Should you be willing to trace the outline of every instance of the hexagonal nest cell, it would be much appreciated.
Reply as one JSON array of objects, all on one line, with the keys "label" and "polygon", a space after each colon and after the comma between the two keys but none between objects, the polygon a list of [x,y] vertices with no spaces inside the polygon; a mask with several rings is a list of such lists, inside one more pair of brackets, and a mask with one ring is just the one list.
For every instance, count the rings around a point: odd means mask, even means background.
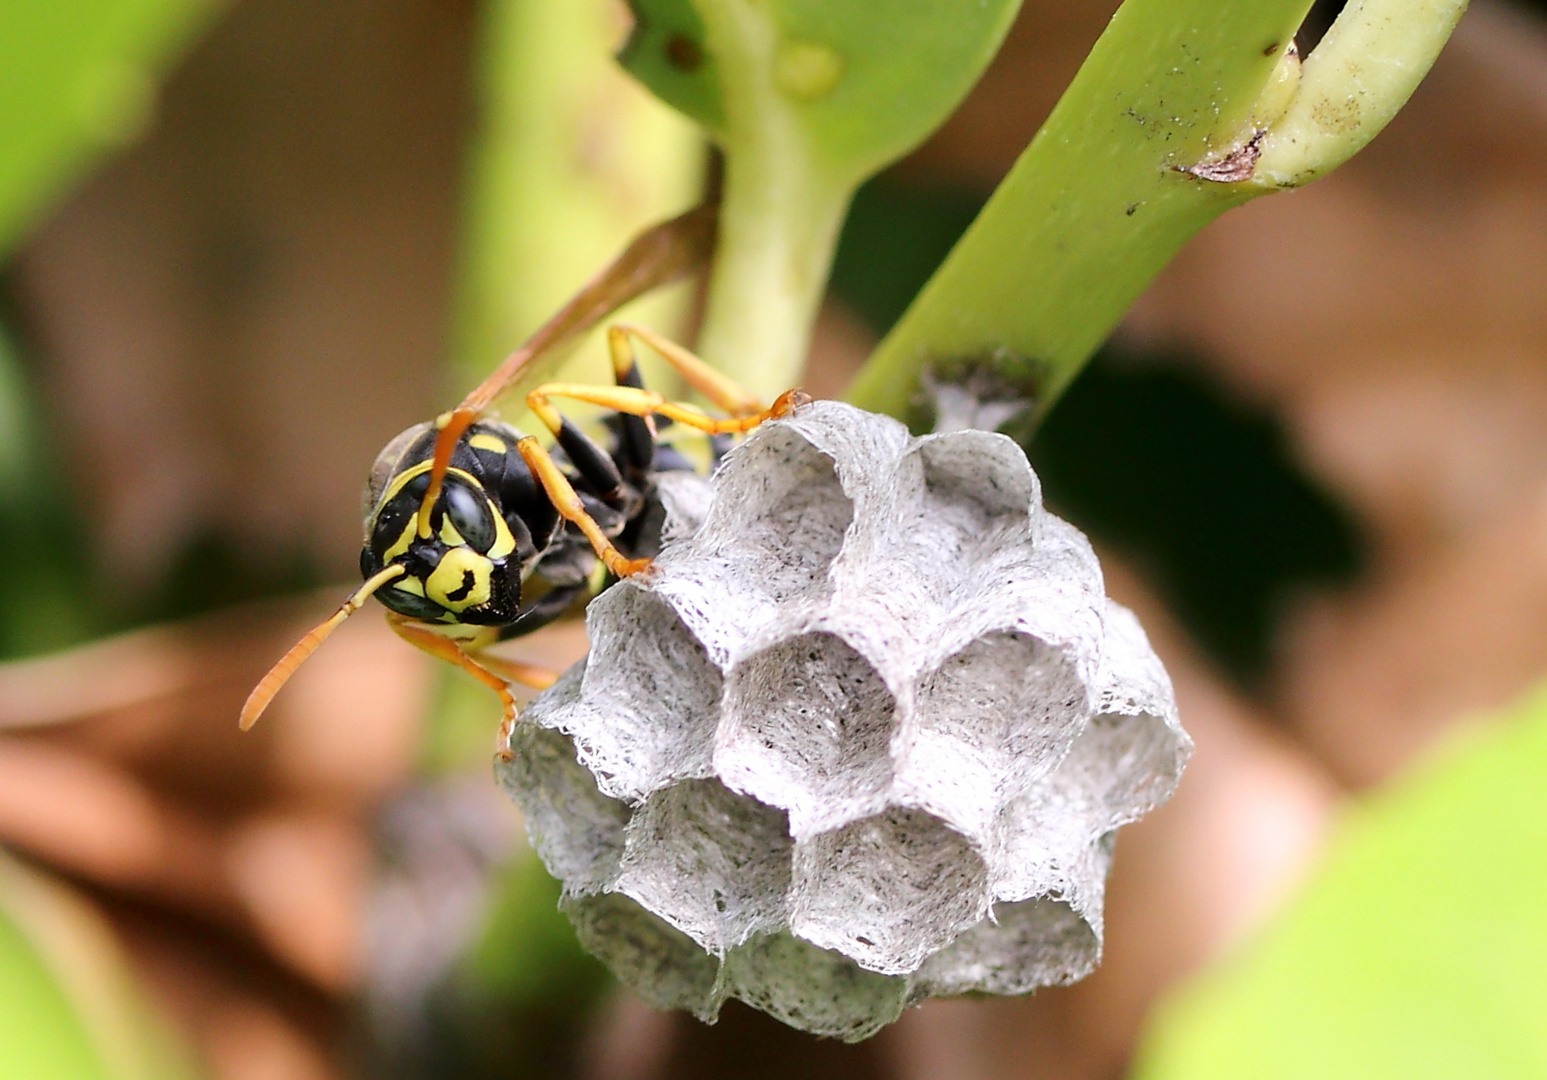
[{"label": "hexagonal nest cell", "polygon": [[617,584],[587,610],[593,653],[529,706],[497,775],[524,811],[534,846],[566,889],[563,905],[582,941],[648,1002],[710,1019],[733,996],[806,1031],[853,1040],[867,1037],[929,994],[1016,993],[1084,977],[1100,959],[1103,890],[1116,829],[1170,798],[1190,750],[1165,673],[1133,615],[1106,598],[1097,561],[1083,535],[1042,508],[1038,481],[1013,440],[978,430],[913,437],[895,420],[820,401],[754,430],[709,481],[682,473],[663,477],[656,494],[663,543],[651,573]]}]

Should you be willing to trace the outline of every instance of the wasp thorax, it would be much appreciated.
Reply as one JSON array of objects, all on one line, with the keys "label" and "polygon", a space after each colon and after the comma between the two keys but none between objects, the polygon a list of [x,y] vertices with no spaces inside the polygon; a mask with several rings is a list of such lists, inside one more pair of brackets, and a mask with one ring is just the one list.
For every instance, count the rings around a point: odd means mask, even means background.
[{"label": "wasp thorax", "polygon": [[[760,427],[727,457],[692,522],[679,512],[650,576],[620,582],[588,607],[591,655],[528,708],[499,776],[521,805],[536,848],[565,887],[564,905],[583,942],[650,1003],[713,1016],[732,995],[807,1031],[863,1038],[928,994],[1018,993],[1083,977],[1100,955],[1103,889],[1115,830],[1169,797],[1188,752],[1166,675],[1133,616],[1107,599],[1094,552],[1080,533],[1042,508],[1037,480],[1018,445],[1002,435],[967,430],[914,438],[898,422],[835,403],[821,401]],[[694,505],[660,479],[656,491],[683,509]]]}]

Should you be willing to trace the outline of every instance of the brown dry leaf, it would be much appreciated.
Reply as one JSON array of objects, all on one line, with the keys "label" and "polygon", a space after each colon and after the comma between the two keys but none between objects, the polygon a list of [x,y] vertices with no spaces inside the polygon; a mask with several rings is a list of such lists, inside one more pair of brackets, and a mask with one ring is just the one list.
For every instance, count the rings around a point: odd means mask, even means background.
[{"label": "brown dry leaf", "polygon": [[[372,863],[369,827],[376,806],[408,777],[429,692],[430,660],[396,638],[379,618],[353,619],[300,671],[258,731],[243,736],[234,720],[243,697],[269,663],[338,598],[331,592],[299,604],[253,607],[179,626],[158,627],[50,657],[0,666],[0,686],[9,691],[0,739],[0,842],[89,886],[128,938],[132,955],[222,1071],[225,1061],[276,1061],[272,1075],[318,1075],[343,1018],[342,1002],[360,980],[362,912]],[[295,1000],[328,1001],[334,1019],[317,1031],[295,1026]],[[228,1006],[213,1008],[189,984],[202,985]],[[72,685],[89,689],[72,704],[62,690]],[[232,969],[233,954],[250,958]]]},{"label": "brown dry leaf", "polygon": [[205,1050],[211,1065],[221,1080],[327,1080],[338,1075],[333,1066],[302,1033],[296,1031],[282,1014],[258,1001],[248,999],[231,1002],[212,1015],[208,1023]]}]

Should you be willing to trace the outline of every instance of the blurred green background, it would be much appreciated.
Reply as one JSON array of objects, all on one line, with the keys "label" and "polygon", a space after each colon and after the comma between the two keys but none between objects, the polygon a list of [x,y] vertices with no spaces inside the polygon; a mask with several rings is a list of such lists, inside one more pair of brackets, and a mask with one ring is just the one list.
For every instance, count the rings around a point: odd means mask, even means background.
[{"label": "blurred green background", "polygon": [[[1410,108],[1366,154],[1318,186],[1233,212],[1198,237],[1148,292],[1027,446],[1053,506],[1093,536],[1117,596],[1138,609],[1171,670],[1200,753],[1174,805],[1123,835],[1111,888],[1106,967],[1086,983],[1021,1000],[932,1003],[861,1047],[812,1041],[737,1006],[714,1028],[648,1011],[579,951],[515,816],[486,781],[493,706],[459,676],[432,671],[363,619],[253,739],[238,741],[231,718],[251,682],[353,573],[358,483],[382,442],[461,394],[641,225],[693,204],[719,168],[700,134],[627,79],[608,58],[629,30],[620,6],[587,2],[9,1],[0,6],[0,557],[0,845],[0,1077],[693,1077],[1534,1076],[1547,1075],[1547,863],[1542,702],[1524,695],[1547,670],[1547,297],[1547,31],[1531,5],[1480,4]],[[803,379],[812,391],[835,396],[960,236],[1073,74],[1116,4],[1026,5],[983,83],[934,139],[861,189],[846,222]],[[701,299],[682,287],[630,314],[690,338]],[[574,626],[530,644],[538,660],[567,664],[584,646]],[[604,370],[594,341],[572,360],[579,379]],[[1319,3],[1301,34],[1309,47],[1337,11]]]}]

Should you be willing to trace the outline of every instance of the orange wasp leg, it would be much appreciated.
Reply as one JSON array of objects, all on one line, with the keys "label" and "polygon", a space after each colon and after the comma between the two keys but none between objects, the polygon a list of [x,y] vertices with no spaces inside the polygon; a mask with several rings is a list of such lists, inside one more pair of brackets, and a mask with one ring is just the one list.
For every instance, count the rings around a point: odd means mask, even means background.
[{"label": "orange wasp leg", "polygon": [[401,638],[430,655],[455,665],[470,674],[495,692],[501,701],[503,713],[496,741],[497,756],[505,760],[512,758],[509,743],[517,717],[518,706],[505,680],[491,668],[503,669],[515,681],[541,689],[552,684],[556,677],[552,673],[515,662],[491,657],[473,658],[455,641],[420,625],[399,614],[388,612],[387,622]]},{"label": "orange wasp leg", "polygon": [[593,326],[632,299],[705,266],[714,247],[718,221],[718,207],[711,202],[645,231],[490,375],[463,399],[460,405],[436,419],[438,431],[429,482],[420,508],[418,530],[422,539],[430,536],[429,522],[457,441],[489,408],[499,396],[514,385],[543,356]]},{"label": "orange wasp leg", "polygon": [[578,526],[608,570],[621,579],[648,570],[649,559],[630,559],[617,549],[586,510],[566,476],[534,436],[526,436],[518,442],[517,449],[533,474],[542,485],[552,504],[562,517]]},{"label": "orange wasp leg", "polygon": [[540,691],[547,689],[555,683],[559,677],[558,673],[549,669],[481,652],[477,654],[477,662],[509,681]]},{"label": "orange wasp leg", "polygon": [[632,339],[643,342],[665,359],[687,384],[717,407],[738,418],[763,412],[763,403],[733,380],[713,368],[688,350],[644,326],[628,323],[617,323],[608,328],[608,342],[616,379],[620,385],[630,386],[629,375],[637,365]]},{"label": "orange wasp leg", "polygon": [[770,419],[782,417],[809,399],[802,391],[790,390],[781,395],[771,407],[751,414],[719,419],[709,416],[694,406],[668,401],[658,392],[625,386],[607,387],[565,383],[547,383],[528,393],[527,406],[556,434],[562,424],[562,417],[548,399],[558,397],[594,404],[620,412],[640,416],[661,415],[707,434],[745,433]]}]

